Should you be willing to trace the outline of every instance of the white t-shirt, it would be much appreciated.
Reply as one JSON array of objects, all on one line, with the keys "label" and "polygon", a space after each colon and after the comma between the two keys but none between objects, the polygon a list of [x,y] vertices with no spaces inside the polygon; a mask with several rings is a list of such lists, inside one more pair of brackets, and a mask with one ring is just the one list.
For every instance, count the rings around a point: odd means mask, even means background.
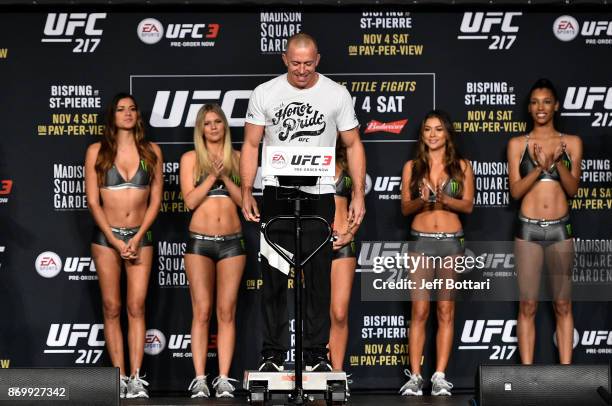
[{"label": "white t-shirt", "polygon": [[[315,85],[306,89],[295,88],[288,82],[286,73],[257,86],[251,95],[247,112],[246,122],[265,127],[263,145],[264,151],[262,159],[266,159],[265,150],[267,146],[290,146],[335,147],[338,131],[351,130],[359,125],[354,109],[352,98],[345,87],[319,73]],[[321,177],[317,186],[299,188],[305,193],[335,193],[335,183],[333,177]],[[263,186],[279,186],[276,176],[267,176],[262,179]]]}]

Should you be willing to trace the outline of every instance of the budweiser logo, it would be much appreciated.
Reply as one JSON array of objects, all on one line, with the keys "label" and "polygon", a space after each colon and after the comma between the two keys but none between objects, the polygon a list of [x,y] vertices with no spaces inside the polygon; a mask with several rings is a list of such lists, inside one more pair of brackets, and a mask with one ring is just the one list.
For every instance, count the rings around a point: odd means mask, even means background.
[{"label": "budweiser logo", "polygon": [[399,134],[402,130],[408,121],[408,119],[405,119],[387,123],[380,122],[376,120],[373,120],[368,123],[366,128],[364,134],[367,134],[377,132],[386,132],[395,134]]}]

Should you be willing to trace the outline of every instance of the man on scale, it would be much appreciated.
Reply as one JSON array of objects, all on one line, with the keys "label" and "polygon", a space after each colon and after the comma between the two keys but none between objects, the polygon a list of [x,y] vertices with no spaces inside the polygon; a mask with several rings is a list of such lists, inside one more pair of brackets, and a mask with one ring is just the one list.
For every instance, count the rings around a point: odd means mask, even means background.
[{"label": "man on scale", "polygon": [[[258,86],[251,96],[247,113],[240,166],[244,218],[248,221],[260,222],[260,213],[251,191],[257,171],[259,144],[263,137],[262,168],[266,165],[266,147],[335,147],[338,133],[347,149],[348,162],[353,179],[354,189],[348,216],[351,224],[360,224],[365,214],[364,196],[365,192],[365,152],[359,136],[358,124],[350,94],[345,87],[316,72],[320,57],[315,39],[308,34],[300,33],[289,38],[286,51],[282,56],[288,72]],[[287,285],[288,263],[277,255],[262,238],[261,255],[263,285],[262,289],[263,329],[262,361],[258,369],[262,372],[282,372],[288,346]],[[330,325],[330,273],[333,245],[327,244],[304,267],[305,301],[304,336],[304,359],[307,371],[331,371],[327,355]],[[302,214],[322,216],[331,225],[334,217],[334,200],[335,184],[333,176],[319,177],[315,186],[300,186],[298,194],[303,200],[301,207]],[[280,214],[293,214],[293,207],[289,201],[276,199],[286,191],[276,176],[265,176],[262,183],[264,188],[261,220],[265,222]],[[294,248],[294,235],[293,224],[285,222],[277,225],[269,233],[270,238],[291,253]],[[306,253],[312,252],[325,236],[325,230],[319,225],[304,223],[303,229],[302,248]]]}]

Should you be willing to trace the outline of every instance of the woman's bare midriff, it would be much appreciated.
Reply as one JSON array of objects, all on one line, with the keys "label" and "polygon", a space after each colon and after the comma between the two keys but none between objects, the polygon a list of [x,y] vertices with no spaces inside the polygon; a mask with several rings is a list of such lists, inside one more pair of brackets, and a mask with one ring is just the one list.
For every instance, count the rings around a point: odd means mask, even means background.
[{"label": "woman's bare midriff", "polygon": [[236,207],[231,198],[223,196],[224,197],[207,197],[204,201],[193,213],[189,227],[190,231],[206,235],[228,235],[240,232],[241,226]]},{"label": "woman's bare midriff", "polygon": [[441,232],[448,233],[453,233],[462,230],[462,226],[457,214],[446,210],[438,209],[434,209],[430,210],[426,210],[416,215],[412,223],[411,228],[416,231],[431,233],[437,233]]},{"label": "woman's bare midriff", "polygon": [[150,188],[146,187],[145,189],[139,189],[131,188],[115,190],[105,189],[100,189],[100,193],[103,211],[110,226],[115,227],[120,227],[131,228],[141,226],[148,204]]},{"label": "woman's bare midriff", "polygon": [[520,210],[521,214],[528,218],[552,220],[564,217],[568,212],[568,203],[567,198],[559,182],[555,181],[537,181],[525,195],[522,201]]}]

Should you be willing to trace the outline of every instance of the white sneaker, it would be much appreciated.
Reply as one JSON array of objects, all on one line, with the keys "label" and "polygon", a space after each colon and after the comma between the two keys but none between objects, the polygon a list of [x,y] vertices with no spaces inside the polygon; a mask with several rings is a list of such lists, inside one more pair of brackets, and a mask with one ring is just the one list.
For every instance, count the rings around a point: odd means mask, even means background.
[{"label": "white sneaker", "polygon": [[202,378],[198,379],[197,377],[192,380],[188,388],[192,393],[190,398],[210,398],[210,392],[206,380],[206,375]]},{"label": "white sneaker", "polygon": [[404,396],[422,396],[423,394],[422,390],[423,386],[423,377],[419,374],[413,374],[407,369],[405,369],[404,372],[406,376],[410,379],[400,388],[400,394]]},{"label": "white sneaker", "polygon": [[125,398],[127,393],[128,387],[129,377],[125,376],[126,375],[121,375],[120,378],[120,398]]},{"label": "white sneaker", "polygon": [[234,397],[233,392],[235,391],[235,387],[229,381],[239,382],[237,380],[223,376],[217,376],[212,383],[213,388],[216,390],[216,398],[227,397],[232,398]]},{"label": "white sneaker", "polygon": [[149,383],[141,378],[139,374],[139,369],[137,369],[135,375],[129,378],[127,391],[126,396],[128,399],[135,398],[148,398],[148,390],[144,387],[149,385]]},{"label": "white sneaker", "polygon": [[445,379],[445,374],[442,372],[435,372],[432,376],[431,380],[432,384],[432,396],[451,396],[451,389],[453,388],[453,384],[449,382]]}]

